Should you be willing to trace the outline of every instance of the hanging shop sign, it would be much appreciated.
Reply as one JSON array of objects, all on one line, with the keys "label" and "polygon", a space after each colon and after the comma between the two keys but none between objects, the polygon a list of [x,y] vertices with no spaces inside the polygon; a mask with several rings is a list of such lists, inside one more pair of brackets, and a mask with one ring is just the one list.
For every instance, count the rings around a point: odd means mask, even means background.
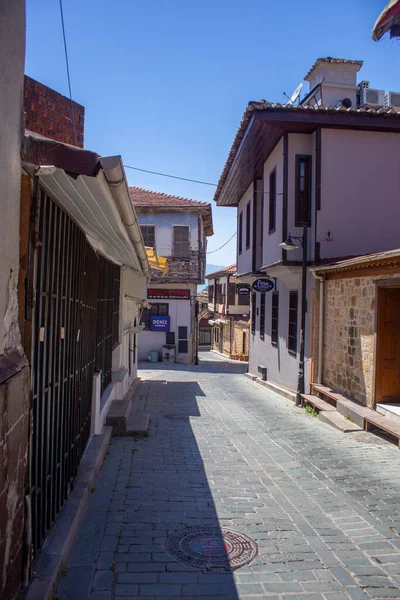
[{"label": "hanging shop sign", "polygon": [[170,317],[168,316],[151,316],[150,327],[150,331],[169,332],[170,330]]},{"label": "hanging shop sign", "polygon": [[190,300],[190,290],[186,289],[161,289],[149,288],[147,291],[147,299],[177,299]]},{"label": "hanging shop sign", "polygon": [[253,290],[263,293],[270,291],[275,287],[274,281],[272,279],[264,278],[259,278],[252,283],[252,286]]},{"label": "hanging shop sign", "polygon": [[246,296],[250,295],[250,286],[247,284],[237,284],[236,287],[236,291],[237,295],[242,296]]}]

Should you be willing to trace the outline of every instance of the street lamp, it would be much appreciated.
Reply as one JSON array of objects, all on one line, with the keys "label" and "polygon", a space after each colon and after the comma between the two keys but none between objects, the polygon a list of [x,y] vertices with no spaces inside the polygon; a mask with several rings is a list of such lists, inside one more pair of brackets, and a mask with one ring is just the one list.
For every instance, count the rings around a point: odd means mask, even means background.
[{"label": "street lamp", "polygon": [[298,247],[293,240],[299,241],[302,247],[302,277],[301,312],[300,335],[300,352],[298,372],[298,381],[296,397],[296,406],[301,406],[302,402],[302,395],[305,391],[304,363],[305,349],[305,327],[306,313],[307,291],[307,242],[308,226],[303,226],[303,235],[300,237],[291,236],[290,233],[287,239],[278,245],[287,251],[292,251],[298,248]]}]

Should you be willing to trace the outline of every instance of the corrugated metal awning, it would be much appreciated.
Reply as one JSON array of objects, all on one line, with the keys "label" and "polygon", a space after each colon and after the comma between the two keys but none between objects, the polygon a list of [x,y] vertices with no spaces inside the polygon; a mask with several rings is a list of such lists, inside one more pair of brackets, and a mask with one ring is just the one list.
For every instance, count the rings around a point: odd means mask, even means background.
[{"label": "corrugated metal awning", "polygon": [[69,175],[62,169],[56,168],[52,174],[47,174],[39,177],[40,185],[49,196],[64,210],[69,214],[85,233],[88,240],[94,249],[113,262],[117,264],[129,266],[140,272],[141,266],[131,240],[112,196],[108,183],[101,169],[96,176],[81,175],[76,178]]}]

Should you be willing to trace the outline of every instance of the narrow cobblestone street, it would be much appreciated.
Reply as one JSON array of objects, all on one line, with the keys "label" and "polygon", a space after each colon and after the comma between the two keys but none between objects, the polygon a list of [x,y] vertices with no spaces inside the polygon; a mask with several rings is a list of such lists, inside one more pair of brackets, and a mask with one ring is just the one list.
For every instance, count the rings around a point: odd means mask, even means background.
[{"label": "narrow cobblestone street", "polygon": [[[256,600],[334,600],[400,597],[400,488],[399,451],[396,446],[376,436],[362,432],[344,435],[296,407],[289,401],[255,384],[244,376],[245,367],[241,363],[234,364],[212,353],[200,353],[200,366],[142,365],[136,408],[151,413],[150,436],[142,439],[114,438],[71,553],[57,595],[66,600],[126,600],[141,597],[149,599],[195,599],[218,598]],[[173,533],[197,525],[212,526],[244,533],[258,544],[258,554],[250,563],[230,573],[210,573],[181,564],[166,552],[166,539]]]}]

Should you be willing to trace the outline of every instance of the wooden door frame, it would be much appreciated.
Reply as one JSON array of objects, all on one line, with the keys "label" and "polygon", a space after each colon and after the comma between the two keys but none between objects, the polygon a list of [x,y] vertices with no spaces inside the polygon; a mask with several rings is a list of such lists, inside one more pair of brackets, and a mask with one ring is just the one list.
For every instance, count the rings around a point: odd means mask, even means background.
[{"label": "wooden door frame", "polygon": [[372,386],[373,392],[373,406],[376,411],[377,399],[377,381],[378,359],[378,337],[380,324],[379,313],[379,294],[380,290],[385,289],[400,288],[400,277],[389,279],[382,279],[374,281],[375,285],[375,305],[374,328],[374,348],[373,371],[373,382]]}]

